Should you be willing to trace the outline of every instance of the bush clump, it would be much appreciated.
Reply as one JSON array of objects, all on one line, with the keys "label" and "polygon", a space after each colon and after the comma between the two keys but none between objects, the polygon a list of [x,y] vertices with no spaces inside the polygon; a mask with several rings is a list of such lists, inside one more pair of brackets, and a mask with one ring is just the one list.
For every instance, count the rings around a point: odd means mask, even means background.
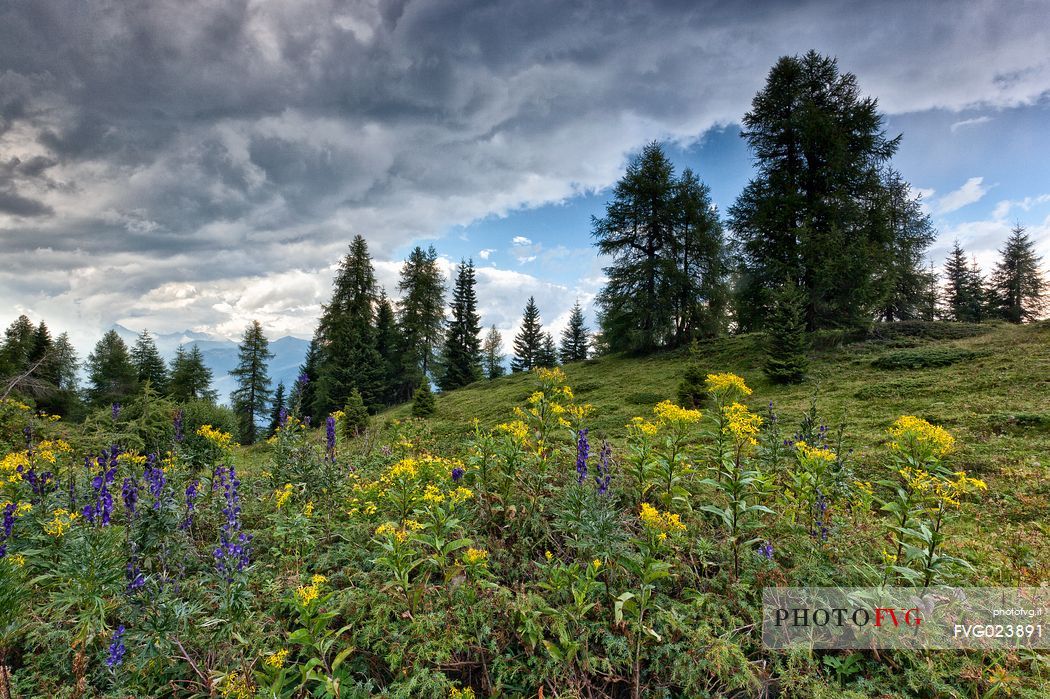
[{"label": "bush clump", "polygon": [[961,348],[947,347],[932,347],[930,348],[901,350],[888,353],[879,357],[872,362],[873,367],[886,370],[930,368],[948,366],[963,361],[969,361],[979,356],[978,352]]}]

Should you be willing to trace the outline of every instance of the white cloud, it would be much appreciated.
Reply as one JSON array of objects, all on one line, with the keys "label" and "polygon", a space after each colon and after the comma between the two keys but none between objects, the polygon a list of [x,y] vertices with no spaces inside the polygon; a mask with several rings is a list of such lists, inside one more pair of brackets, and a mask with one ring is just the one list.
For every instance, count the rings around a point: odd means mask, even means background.
[{"label": "white cloud", "polygon": [[1021,200],[1003,200],[997,203],[992,216],[997,219],[1003,219],[1007,217],[1013,209],[1019,209],[1026,212],[1035,207],[1045,204],[1050,203],[1050,193],[1032,197],[1026,197]]},{"label": "white cloud", "polygon": [[517,246],[527,246],[532,244],[532,240],[526,237],[522,236],[515,236],[512,240],[512,245]]},{"label": "white cloud", "polygon": [[479,259],[484,260],[488,260],[492,253],[496,252],[496,249],[487,248],[479,251],[478,253]]},{"label": "white cloud", "polygon": [[936,213],[941,214],[947,214],[979,201],[987,193],[988,188],[983,185],[983,177],[971,177],[958,189],[941,196],[936,203]]},{"label": "white cloud", "polygon": [[955,122],[950,125],[950,131],[954,133],[959,129],[965,127],[978,125],[992,121],[992,118],[988,116],[981,116],[979,117],[967,119]]}]

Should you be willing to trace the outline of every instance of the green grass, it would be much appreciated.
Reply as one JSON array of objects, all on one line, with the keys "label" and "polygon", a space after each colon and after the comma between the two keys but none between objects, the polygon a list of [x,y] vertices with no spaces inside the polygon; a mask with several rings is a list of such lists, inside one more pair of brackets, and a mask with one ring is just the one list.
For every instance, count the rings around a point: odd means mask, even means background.
[{"label": "green grass", "polygon": [[[787,425],[796,424],[815,396],[820,414],[833,427],[845,422],[848,445],[854,449],[861,475],[883,459],[887,428],[901,414],[915,415],[948,428],[959,444],[952,464],[988,481],[990,492],[965,528],[971,533],[965,546],[994,566],[1019,566],[1017,549],[1034,546],[1037,554],[1031,576],[1044,578],[1049,571],[1050,549],[1045,535],[1050,516],[1050,356],[1050,320],[1033,325],[909,323],[879,327],[864,341],[821,342],[822,348],[811,352],[809,378],[798,386],[773,385],[763,374],[762,335],[754,334],[722,338],[702,344],[700,355],[704,371],[730,371],[742,375],[754,390],[748,401],[753,410],[763,410],[770,400]],[[688,352],[677,351],[642,358],[613,356],[566,365],[564,370],[578,398],[596,407],[591,436],[619,439],[625,435],[624,424],[633,416],[650,414],[653,403],[673,398],[689,359]],[[535,389],[532,375],[516,374],[437,396],[437,413],[429,422],[437,438],[455,438],[469,430],[476,417],[484,428],[511,419],[511,411]],[[949,365],[931,366],[906,362],[899,368],[878,368],[880,358],[899,355],[903,339],[914,356],[961,358]],[[409,417],[409,404],[383,412],[381,420]]]}]

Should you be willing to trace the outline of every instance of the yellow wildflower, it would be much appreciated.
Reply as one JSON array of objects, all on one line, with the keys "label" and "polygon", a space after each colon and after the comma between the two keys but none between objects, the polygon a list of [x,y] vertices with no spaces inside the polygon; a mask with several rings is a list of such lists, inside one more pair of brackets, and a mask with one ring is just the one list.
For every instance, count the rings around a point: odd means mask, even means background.
[{"label": "yellow wildflower", "polygon": [[467,500],[473,498],[474,494],[472,490],[465,487],[460,486],[450,493],[451,499],[455,502],[462,502]]},{"label": "yellow wildflower", "polygon": [[234,443],[231,435],[215,428],[209,424],[204,424],[196,431],[196,435],[203,437],[217,447],[224,449],[232,447]]},{"label": "yellow wildflower", "polygon": [[487,561],[489,554],[486,550],[469,547],[463,557],[464,561],[469,565],[484,565]]},{"label": "yellow wildflower", "polygon": [[319,588],[315,585],[312,584],[307,586],[298,586],[295,593],[300,603],[304,606],[308,605],[317,599],[319,595]]},{"label": "yellow wildflower", "polygon": [[472,688],[459,689],[455,687],[451,687],[449,695],[449,699],[476,699],[476,696]]},{"label": "yellow wildflower", "polygon": [[811,446],[801,440],[795,443],[796,450],[801,457],[805,459],[816,460],[821,460],[829,462],[836,462],[836,456],[834,452],[829,449]]},{"label": "yellow wildflower", "polygon": [[274,496],[277,509],[279,510],[285,505],[292,494],[293,487],[290,483],[286,483],[285,485],[274,492]]},{"label": "yellow wildflower", "polygon": [[658,426],[654,423],[646,421],[643,417],[635,417],[625,426],[632,432],[640,436],[654,436],[658,430]]},{"label": "yellow wildflower", "polygon": [[513,437],[514,440],[522,444],[527,442],[530,430],[527,424],[520,420],[516,420],[511,422],[498,425],[496,429]]},{"label": "yellow wildflower", "polygon": [[435,484],[427,484],[424,490],[423,501],[426,502],[436,504],[443,502],[446,497]]},{"label": "yellow wildflower", "polygon": [[539,403],[544,400],[545,394],[541,391],[534,391],[527,400],[527,404],[531,405],[535,405]]},{"label": "yellow wildflower", "polygon": [[594,559],[592,562],[593,567],[597,570],[601,568],[602,562],[598,559]]},{"label": "yellow wildflower", "polygon": [[386,477],[391,480],[401,477],[409,478],[413,478],[417,475],[418,471],[417,463],[416,459],[410,458],[406,458],[397,462],[390,467],[386,473]]},{"label": "yellow wildflower", "polygon": [[221,692],[224,699],[249,699],[254,696],[254,688],[247,676],[234,671],[228,674],[225,679]]},{"label": "yellow wildflower", "polygon": [[78,518],[78,514],[64,509],[59,508],[52,512],[53,519],[44,525],[44,531],[49,535],[57,538],[63,536],[65,532],[70,529],[74,521]]},{"label": "yellow wildflower", "polygon": [[5,557],[10,563],[16,567],[20,568],[24,567],[25,563],[25,559],[23,555],[19,554],[10,554]]},{"label": "yellow wildflower", "polygon": [[943,457],[954,449],[954,439],[951,434],[942,428],[934,425],[923,419],[914,416],[906,415],[898,418],[888,431],[894,440],[890,446],[895,450],[902,451],[914,448],[929,452],[932,456]]},{"label": "yellow wildflower", "polygon": [[545,554],[545,557],[548,562],[552,560],[554,556],[553,557],[553,553],[549,550],[546,550],[544,556]]},{"label": "yellow wildflower", "polygon": [[666,423],[673,423],[686,424],[699,422],[701,418],[701,413],[697,410],[686,409],[679,406],[668,400],[665,400],[655,406],[653,411],[658,417],[662,421]]},{"label": "yellow wildflower", "polygon": [[651,530],[660,534],[659,538],[662,540],[666,539],[668,533],[676,533],[685,531],[686,527],[682,522],[679,515],[671,512],[661,512],[648,503],[642,503],[639,517],[642,523],[646,528]]},{"label": "yellow wildflower", "polygon": [[732,373],[719,373],[717,374],[708,374],[705,381],[706,386],[709,393],[716,394],[724,393],[729,394],[738,394],[742,396],[750,395],[752,391],[745,383],[743,378]]},{"label": "yellow wildflower", "polygon": [[312,500],[307,502],[304,506],[303,513],[307,518],[312,517],[314,510],[314,504]]},{"label": "yellow wildflower", "polygon": [[734,403],[723,408],[726,421],[725,429],[739,443],[753,446],[757,444],[757,436],[763,419],[758,415],[750,412],[746,407],[739,403]]},{"label": "yellow wildflower", "polygon": [[278,669],[283,668],[289,655],[289,651],[286,649],[282,649],[266,657],[265,664],[273,668]]},{"label": "yellow wildflower", "polygon": [[558,385],[564,384],[566,380],[566,376],[562,370],[558,367],[550,368],[541,368],[543,367],[537,369],[537,373],[541,381],[552,383]]},{"label": "yellow wildflower", "polygon": [[320,585],[328,582],[327,577],[321,574],[314,574],[311,578],[311,583],[316,586],[316,585]]}]

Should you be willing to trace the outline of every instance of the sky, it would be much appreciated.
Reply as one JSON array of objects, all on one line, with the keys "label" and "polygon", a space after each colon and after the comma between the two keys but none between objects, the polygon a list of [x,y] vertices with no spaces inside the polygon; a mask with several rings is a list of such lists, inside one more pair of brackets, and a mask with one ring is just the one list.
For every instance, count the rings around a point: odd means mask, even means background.
[{"label": "sky", "polygon": [[651,140],[663,143],[678,169],[691,167],[708,186],[720,211],[725,212],[753,172],[738,124],[777,58],[817,49],[857,76],[862,93],[877,98],[889,135],[904,135],[894,165],[920,195],[939,233],[930,258],[939,265],[955,238],[988,270],[1012,224],[1022,223],[1050,263],[1050,9],[1046,2],[569,2],[562,0],[489,1],[181,0],[16,0],[0,4],[0,313],[4,325],[23,312],[88,349],[111,324],[159,332],[198,331],[236,339],[251,319],[259,319],[270,337],[311,335],[336,266],[356,233],[367,238],[380,283],[395,297],[399,266],[413,245],[435,245],[448,274],[464,256],[476,261],[481,320],[513,335],[528,295],[535,295],[546,325],[558,332],[578,299],[590,319],[604,276],[589,235],[627,161]]}]

